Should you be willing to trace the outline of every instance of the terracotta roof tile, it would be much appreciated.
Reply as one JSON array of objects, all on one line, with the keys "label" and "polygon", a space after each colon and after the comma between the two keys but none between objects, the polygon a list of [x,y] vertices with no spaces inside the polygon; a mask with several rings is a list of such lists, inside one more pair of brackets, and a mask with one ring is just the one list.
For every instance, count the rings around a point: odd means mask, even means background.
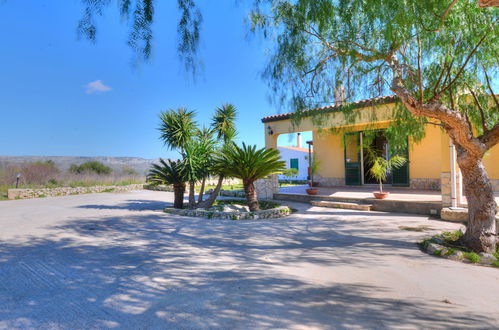
[{"label": "terracotta roof tile", "polygon": [[[357,108],[373,105],[392,103],[396,101],[399,98],[395,95],[379,97],[357,101],[349,103],[348,105]],[[332,112],[341,111],[344,105],[332,105],[330,106],[320,107],[303,111],[304,115],[307,116],[307,113],[318,112],[316,111]],[[295,113],[293,112],[289,112],[287,113],[279,114],[265,117],[260,120],[264,123],[288,119]]]}]

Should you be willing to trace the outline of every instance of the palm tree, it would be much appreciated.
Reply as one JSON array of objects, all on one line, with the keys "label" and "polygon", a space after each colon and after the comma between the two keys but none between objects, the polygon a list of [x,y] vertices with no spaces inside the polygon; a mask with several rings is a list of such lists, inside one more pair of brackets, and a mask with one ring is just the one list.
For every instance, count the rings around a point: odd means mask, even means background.
[{"label": "palm tree", "polygon": [[180,149],[180,153],[183,154],[186,146],[196,134],[197,130],[197,124],[194,119],[195,115],[195,111],[190,111],[182,107],[177,109],[171,109],[165,112],[161,112],[159,116],[161,121],[159,129],[161,133],[161,138],[166,146],[171,149]]},{"label": "palm tree", "polygon": [[[234,105],[227,103],[216,109],[212,121],[211,126],[218,139],[222,141],[222,145],[220,146],[220,150],[226,149],[234,140],[237,135],[236,125],[235,122],[237,115],[237,110]],[[218,181],[215,188],[207,200],[199,203],[198,206],[204,208],[208,208],[212,206],[221,189],[225,175],[213,161],[211,168],[211,173],[218,174]]]},{"label": "palm tree", "polygon": [[192,140],[185,148],[184,159],[183,157],[182,163],[185,174],[189,183],[189,208],[195,208],[195,184],[200,181],[204,181],[209,174],[209,165],[212,153],[213,153],[213,140],[203,138],[198,136],[197,138]]},{"label": "palm tree", "polygon": [[160,158],[160,164],[152,164],[151,168],[147,176],[148,181],[153,183],[160,184],[169,184],[173,185],[174,193],[174,208],[183,208],[183,202],[187,179],[187,178],[183,169],[182,161],[176,161],[168,160],[167,162]]},{"label": "palm tree", "polygon": [[242,179],[247,201],[250,211],[259,211],[259,205],[254,185],[254,181],[273,174],[278,174],[285,170],[285,162],[281,160],[279,150],[263,148],[257,150],[256,145],[248,146],[243,143],[242,148],[234,144],[231,148],[226,148],[223,153],[219,155],[218,164],[223,164],[221,169],[226,176],[239,178]]}]

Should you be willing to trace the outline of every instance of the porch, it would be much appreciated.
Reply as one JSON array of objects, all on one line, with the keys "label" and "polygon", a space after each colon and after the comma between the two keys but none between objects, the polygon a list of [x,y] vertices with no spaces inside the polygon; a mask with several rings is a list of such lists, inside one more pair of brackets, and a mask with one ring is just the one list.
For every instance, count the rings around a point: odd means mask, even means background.
[{"label": "porch", "polygon": [[[355,205],[369,205],[369,209],[374,211],[397,212],[438,216],[442,208],[442,199],[440,191],[432,190],[420,190],[401,187],[384,186],[384,191],[390,192],[390,196],[386,199],[382,200],[378,200],[374,198],[372,192],[378,190],[378,186],[371,185],[354,187],[350,186],[324,187],[317,187],[318,191],[317,195],[309,195],[305,192],[309,185],[299,185],[301,186],[281,187],[278,193],[274,193],[274,199],[301,202],[313,203],[318,201],[335,204],[341,209],[341,203]],[[496,192],[496,200],[499,206],[499,192]],[[467,200],[463,197],[464,204]],[[461,206],[466,207],[466,203]]]}]

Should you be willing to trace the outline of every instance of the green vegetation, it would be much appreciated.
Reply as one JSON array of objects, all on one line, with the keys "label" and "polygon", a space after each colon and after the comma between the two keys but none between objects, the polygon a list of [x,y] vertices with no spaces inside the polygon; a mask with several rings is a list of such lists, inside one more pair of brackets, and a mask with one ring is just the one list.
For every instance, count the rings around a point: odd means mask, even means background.
[{"label": "green vegetation", "polygon": [[110,167],[106,166],[100,162],[96,161],[88,161],[90,162],[86,162],[79,165],[74,164],[70,166],[69,171],[72,173],[78,174],[93,173],[100,175],[107,175],[112,173],[112,169]]},{"label": "green vegetation", "polygon": [[479,263],[481,259],[479,255],[473,252],[464,252],[463,254],[464,258],[468,259],[471,263]]},{"label": "green vegetation", "polygon": [[149,172],[148,177],[148,182],[155,184],[166,184],[173,185],[174,195],[174,208],[183,208],[183,202],[187,179],[188,179],[183,170],[183,166],[182,161],[170,161],[172,160],[165,161],[162,159],[160,159],[160,164],[153,164]]},{"label": "green vegetation", "polygon": [[370,162],[371,166],[369,173],[374,179],[376,179],[379,183],[380,192],[383,193],[383,187],[382,183],[386,180],[387,175],[392,172],[393,169],[397,169],[405,164],[407,160],[406,158],[398,155],[394,155],[387,160],[383,156],[379,155],[374,151],[367,148],[368,161]]},{"label": "green vegetation", "polygon": [[[494,253],[499,243],[494,226],[496,205],[490,180],[483,168],[483,157],[499,143],[499,99],[496,92],[499,64],[497,60],[499,25],[497,8],[480,8],[475,1],[450,1],[432,0],[390,1],[368,0],[360,1],[258,0],[251,15],[252,29],[275,44],[263,76],[268,80],[275,100],[296,110],[292,119],[295,125],[308,115],[316,127],[328,128],[332,115],[335,121],[344,119],[352,127],[364,119],[360,111],[355,111],[352,102],[363,98],[396,94],[398,101],[389,118],[381,118],[375,112],[368,120],[373,123],[389,119],[392,121],[386,131],[389,145],[394,149],[407,146],[408,136],[416,143],[425,136],[425,127],[429,122],[438,123],[451,138],[459,153],[457,160],[466,186],[465,192],[470,212],[467,231],[462,239],[463,244],[475,252]],[[343,99],[346,105],[329,116],[322,111],[302,111],[319,107],[337,98]]]},{"label": "green vegetation", "polygon": [[260,209],[254,185],[254,182],[259,179],[264,178],[270,175],[281,173],[285,168],[285,162],[281,160],[279,151],[275,149],[269,149],[265,148],[257,149],[256,146],[247,146],[244,142],[241,148],[234,144],[226,148],[222,154],[217,155],[216,163],[220,164],[219,170],[227,176],[242,179],[246,197],[250,211],[257,211]]},{"label": "green vegetation", "polygon": [[414,227],[406,226],[399,226],[399,229],[408,231],[421,232],[433,229],[430,226],[422,225]]},{"label": "green vegetation", "polygon": [[[182,108],[167,111],[160,114],[161,125],[160,126],[161,138],[168,148],[178,150],[181,155],[181,159],[178,165],[180,171],[189,185],[189,207],[193,208],[197,207],[208,208],[212,205],[221,188],[224,176],[214,158],[217,153],[223,153],[228,143],[232,141],[236,135],[235,124],[235,120],[237,112],[235,107],[230,104],[225,104],[221,107],[217,108],[213,117],[210,128],[199,128],[195,120],[195,112]],[[210,195],[208,199],[204,200],[204,193],[206,180],[211,176],[218,176],[219,180],[217,184],[214,188],[215,193]],[[196,184],[199,184],[199,193],[197,203],[195,199]]]},{"label": "green vegetation", "polygon": [[282,174],[287,177],[291,177],[289,178],[296,177],[298,174],[298,169],[294,168],[290,168],[283,170]]}]

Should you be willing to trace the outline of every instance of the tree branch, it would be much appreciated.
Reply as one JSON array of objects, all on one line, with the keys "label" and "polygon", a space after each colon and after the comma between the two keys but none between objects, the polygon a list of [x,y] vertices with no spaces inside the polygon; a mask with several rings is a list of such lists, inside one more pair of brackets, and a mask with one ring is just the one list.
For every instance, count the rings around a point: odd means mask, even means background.
[{"label": "tree branch", "polygon": [[482,128],[484,133],[486,133],[488,130],[487,126],[486,121],[484,110],[481,105],[476,95],[470,87],[468,87],[470,92],[472,95],[476,104],[479,109],[481,117]]},{"label": "tree branch", "polygon": [[[413,96],[411,92],[404,87],[404,82],[400,63],[393,52],[388,55],[387,61],[392,69],[393,75],[391,90],[399,97],[409,111],[414,115],[427,117],[439,120],[443,123],[446,130],[455,143],[459,145],[469,153],[477,157],[482,157],[487,148],[481,140],[474,137],[471,129],[468,125],[465,116],[460,112],[449,108],[443,103],[436,101],[430,101],[426,103],[421,103]],[[497,125],[497,139],[499,139],[499,125]]]},{"label": "tree branch", "polygon": [[493,128],[485,133],[481,136],[479,138],[480,141],[485,145],[487,150],[499,143],[499,123],[497,123]]},{"label": "tree branch", "polygon": [[418,47],[418,80],[420,95],[420,102],[423,103],[424,99],[423,88],[422,81],[421,62],[421,41],[418,35],[417,39]]},{"label": "tree branch", "polygon": [[[494,29],[489,29],[482,37],[480,40],[470,53],[456,75],[452,81],[431,99],[430,102],[438,98],[453,85],[460,76],[464,70],[469,61],[486,38],[489,32]],[[494,23],[495,24],[496,20]]]},{"label": "tree branch", "polygon": [[499,111],[499,102],[491,86],[488,75],[487,74],[485,67],[483,67],[484,73],[486,80],[488,88],[495,102],[498,109]]}]

